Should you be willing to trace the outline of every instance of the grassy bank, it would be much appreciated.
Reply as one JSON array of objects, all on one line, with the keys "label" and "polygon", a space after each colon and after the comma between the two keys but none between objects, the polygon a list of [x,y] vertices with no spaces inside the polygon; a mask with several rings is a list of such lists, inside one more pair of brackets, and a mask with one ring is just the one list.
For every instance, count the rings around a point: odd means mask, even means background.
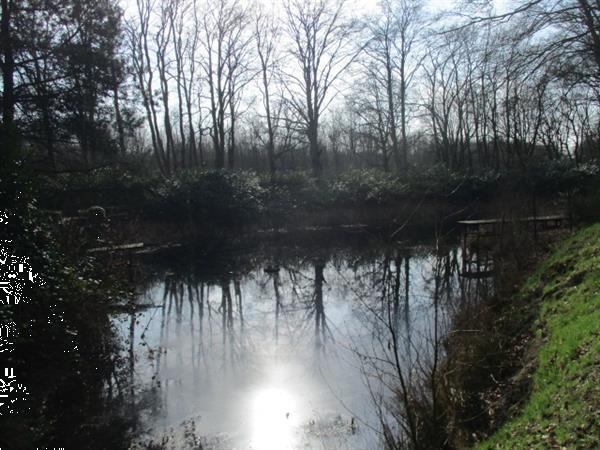
[{"label": "grassy bank", "polygon": [[535,339],[529,346],[534,349],[538,348],[533,372],[530,396],[517,414],[487,440],[479,445],[479,449],[556,448],[600,448],[600,223],[580,231],[568,239],[545,261],[528,281],[522,290],[518,302],[541,302],[539,316],[535,323]]}]

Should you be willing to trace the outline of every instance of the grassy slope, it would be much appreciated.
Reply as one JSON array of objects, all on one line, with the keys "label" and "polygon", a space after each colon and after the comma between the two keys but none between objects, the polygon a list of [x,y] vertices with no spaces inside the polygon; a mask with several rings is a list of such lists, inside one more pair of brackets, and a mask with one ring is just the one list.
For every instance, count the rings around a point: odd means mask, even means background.
[{"label": "grassy slope", "polygon": [[518,416],[506,424],[478,447],[484,449],[502,448],[506,449],[535,448],[543,449],[552,448],[585,449],[600,448],[600,223],[580,231],[563,243],[558,249],[536,272],[525,285],[521,299],[541,298],[542,303],[540,315],[536,325],[536,334],[542,343],[538,355],[538,364],[534,374],[531,396]]}]

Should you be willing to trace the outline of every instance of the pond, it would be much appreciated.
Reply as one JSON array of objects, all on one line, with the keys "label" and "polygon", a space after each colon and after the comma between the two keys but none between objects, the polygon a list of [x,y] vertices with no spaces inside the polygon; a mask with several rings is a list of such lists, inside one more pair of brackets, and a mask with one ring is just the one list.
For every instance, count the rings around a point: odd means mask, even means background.
[{"label": "pond", "polygon": [[487,280],[460,277],[461,251],[456,244],[392,242],[362,237],[358,239],[321,239],[310,244],[285,242],[244,245],[213,245],[208,251],[186,252],[141,266],[144,282],[139,282],[136,313],[116,315],[117,326],[127,344],[126,359],[141,431],[138,443],[141,448],[288,449],[360,449],[381,448],[381,424],[385,422],[395,431],[393,395],[401,375],[408,384],[418,383],[426,368],[442,356],[440,344],[457,309],[476,292],[489,288]]}]

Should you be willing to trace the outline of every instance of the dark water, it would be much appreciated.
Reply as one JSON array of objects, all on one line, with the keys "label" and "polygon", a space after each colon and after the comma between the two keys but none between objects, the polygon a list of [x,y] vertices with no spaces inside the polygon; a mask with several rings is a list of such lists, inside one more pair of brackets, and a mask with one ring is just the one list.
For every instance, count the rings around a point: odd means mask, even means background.
[{"label": "dark water", "polygon": [[423,369],[442,356],[439,346],[455,312],[476,291],[487,287],[485,281],[460,277],[461,251],[455,244],[414,244],[361,239],[341,242],[330,240],[310,245],[275,244],[225,248],[217,246],[201,255],[183,254],[159,264],[144,266],[145,282],[140,284],[137,302],[145,307],[134,314],[123,314],[114,318],[122,335],[127,340],[129,353],[125,354],[134,391],[135,407],[141,417],[140,448],[160,442],[163,448],[268,449],[368,449],[381,447],[381,417],[395,427],[389,411],[390,393],[397,383],[397,370],[402,370],[408,381],[418,383]]}]

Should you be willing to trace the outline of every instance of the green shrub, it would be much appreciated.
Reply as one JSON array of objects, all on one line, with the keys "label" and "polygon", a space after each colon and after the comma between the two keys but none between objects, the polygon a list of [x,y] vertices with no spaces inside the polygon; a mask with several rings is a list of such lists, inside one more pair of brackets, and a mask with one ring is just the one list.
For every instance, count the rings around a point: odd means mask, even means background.
[{"label": "green shrub", "polygon": [[120,168],[104,168],[87,173],[57,175],[40,179],[41,204],[48,208],[72,211],[96,204],[107,207],[115,207],[150,217],[177,220],[183,219],[221,225],[241,225],[266,217],[275,223],[292,220],[297,211],[316,211],[339,207],[359,207],[371,205],[391,205],[406,200],[438,199],[461,202],[492,199],[500,190],[508,192],[536,191],[539,196],[555,196],[562,193],[584,195],[585,199],[579,208],[583,218],[591,211],[597,210],[598,200],[594,198],[600,176],[599,167],[590,165],[578,165],[566,160],[534,166],[528,170],[501,172],[488,171],[469,174],[453,171],[438,165],[404,179],[395,174],[375,169],[352,170],[337,176],[317,180],[307,172],[299,171],[277,173],[274,177],[247,172],[233,172],[222,170],[188,170],[168,178],[155,175],[142,175]]},{"label": "green shrub", "polygon": [[221,171],[187,172],[181,176],[164,179],[159,181],[149,189],[151,193],[143,206],[145,214],[176,220],[185,219],[199,220],[220,225],[234,224],[243,224],[257,217],[262,210],[262,188],[257,177],[251,173]]},{"label": "green shrub", "polygon": [[90,258],[70,258],[66,256],[72,249],[64,249],[45,225],[45,216],[39,213],[32,198],[20,190],[19,195],[8,210],[1,226],[6,254],[27,258],[32,269],[45,283],[41,286],[27,284],[21,294],[26,301],[17,305],[5,305],[0,310],[0,324],[15,323],[14,351],[2,354],[4,367],[12,367],[29,394],[18,414],[1,416],[2,443],[9,448],[32,448],[58,443],[66,447],[83,448],[92,440],[99,448],[117,448],[118,443],[123,440],[131,423],[116,414],[112,415],[108,424],[104,419],[107,411],[116,405],[106,392],[106,383],[113,379],[121,384],[125,379],[118,355],[122,348],[109,315],[117,299],[124,296],[120,280],[106,274],[107,267],[95,264]]},{"label": "green shrub", "polygon": [[579,192],[579,194],[573,200],[573,215],[576,220],[588,223],[600,222],[600,180],[595,180]]},{"label": "green shrub", "polygon": [[331,196],[333,202],[348,205],[354,204],[357,202],[368,204],[388,204],[393,202],[406,194],[406,186],[397,175],[376,170],[356,170],[345,173],[331,183]]}]

